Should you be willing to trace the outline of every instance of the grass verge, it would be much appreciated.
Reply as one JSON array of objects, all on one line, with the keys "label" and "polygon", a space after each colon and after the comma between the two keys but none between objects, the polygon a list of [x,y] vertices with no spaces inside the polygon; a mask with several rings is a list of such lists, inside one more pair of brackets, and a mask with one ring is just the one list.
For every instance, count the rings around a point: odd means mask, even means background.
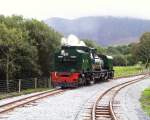
[{"label": "grass verge", "polygon": [[150,116],[150,88],[148,88],[144,90],[142,94],[141,99],[140,99],[142,107],[146,113]]},{"label": "grass verge", "polygon": [[4,93],[0,93],[0,100],[3,99],[17,96],[28,94],[36,92],[41,92],[46,90],[50,90],[50,88],[35,88],[37,89],[32,89],[22,90],[20,93],[18,92]]},{"label": "grass verge", "polygon": [[114,67],[115,73],[115,78],[120,77],[124,77],[132,75],[135,75],[143,72],[144,70],[144,68],[140,66],[122,66],[124,67],[120,66],[116,66],[118,67]]}]

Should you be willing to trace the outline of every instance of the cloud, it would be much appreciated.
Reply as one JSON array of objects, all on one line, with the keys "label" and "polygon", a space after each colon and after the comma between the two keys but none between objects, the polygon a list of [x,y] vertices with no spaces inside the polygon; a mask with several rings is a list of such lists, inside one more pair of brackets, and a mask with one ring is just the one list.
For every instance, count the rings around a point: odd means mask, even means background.
[{"label": "cloud", "polygon": [[83,16],[105,15],[118,16],[128,16],[145,18],[150,19],[150,14],[148,14],[150,11],[150,1],[148,0],[0,0],[0,14],[8,15],[17,14],[22,15],[29,18],[45,19],[51,17],[59,17],[70,18],[70,19]]}]

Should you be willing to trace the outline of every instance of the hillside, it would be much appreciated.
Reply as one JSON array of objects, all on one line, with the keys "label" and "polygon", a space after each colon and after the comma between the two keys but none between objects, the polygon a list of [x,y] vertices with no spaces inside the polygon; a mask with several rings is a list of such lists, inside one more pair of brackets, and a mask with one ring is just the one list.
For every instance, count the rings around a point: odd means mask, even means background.
[{"label": "hillside", "polygon": [[110,17],[81,17],[83,18],[73,19],[73,20],[58,18],[53,18],[43,21],[53,28],[66,36],[70,34],[74,34],[78,36],[81,39],[90,39],[94,40],[98,43],[105,46],[111,45],[126,44],[138,41],[139,38],[143,32],[145,32],[150,31],[150,20],[146,20],[130,18]]}]

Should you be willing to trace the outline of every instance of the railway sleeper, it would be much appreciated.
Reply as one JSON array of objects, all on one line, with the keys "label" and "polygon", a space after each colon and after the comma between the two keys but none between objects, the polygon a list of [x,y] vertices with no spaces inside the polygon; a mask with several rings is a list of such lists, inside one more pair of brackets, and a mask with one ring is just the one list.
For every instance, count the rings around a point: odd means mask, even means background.
[{"label": "railway sleeper", "polygon": [[108,112],[97,112],[96,110],[96,115],[110,115],[110,113]]},{"label": "railway sleeper", "polygon": [[105,109],[103,108],[108,109],[109,109],[109,106],[97,106],[96,108],[101,109]]},{"label": "railway sleeper", "polygon": [[95,120],[112,120],[112,118],[98,118]]},{"label": "railway sleeper", "polygon": [[109,112],[109,109],[98,109],[95,111],[100,112]]},{"label": "railway sleeper", "polygon": [[96,119],[99,118],[111,118],[111,116],[106,114],[104,115],[97,115],[96,113]]}]

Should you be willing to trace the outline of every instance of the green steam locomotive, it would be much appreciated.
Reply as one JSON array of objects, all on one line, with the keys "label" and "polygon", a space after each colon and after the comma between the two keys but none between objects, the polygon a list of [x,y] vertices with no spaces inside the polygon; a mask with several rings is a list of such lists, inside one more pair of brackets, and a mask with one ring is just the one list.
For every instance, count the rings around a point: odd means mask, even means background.
[{"label": "green steam locomotive", "polygon": [[62,46],[59,52],[55,53],[54,66],[54,71],[51,72],[51,77],[53,86],[68,87],[76,87],[85,85],[89,85],[89,84],[98,82],[102,80],[107,80],[113,78],[114,74],[113,65],[112,60],[113,62],[113,57],[100,54],[98,54],[96,53],[96,49],[85,46]]}]

